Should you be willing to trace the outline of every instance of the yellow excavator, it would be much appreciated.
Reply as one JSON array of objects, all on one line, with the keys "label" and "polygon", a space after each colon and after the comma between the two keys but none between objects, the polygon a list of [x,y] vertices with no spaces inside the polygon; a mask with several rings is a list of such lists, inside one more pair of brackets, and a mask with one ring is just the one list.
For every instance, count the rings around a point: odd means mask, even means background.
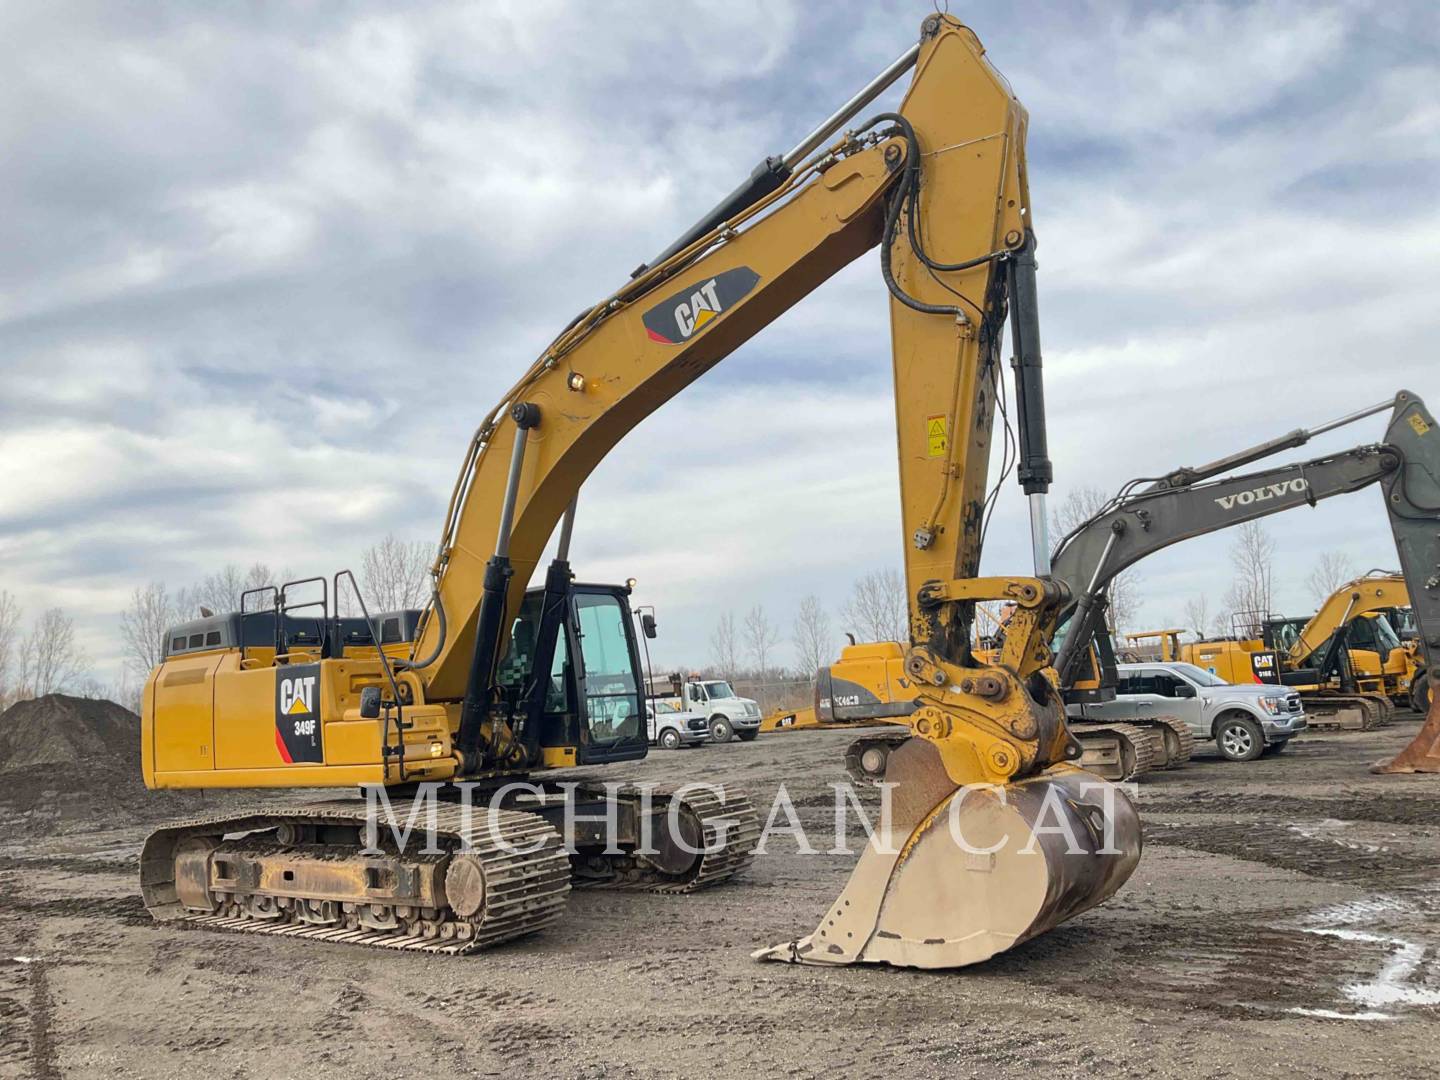
[{"label": "yellow excavator", "polygon": [[[747,863],[757,824],[748,799],[729,791],[661,793],[568,770],[643,758],[646,748],[641,670],[626,586],[576,583],[567,560],[579,489],[624,434],[848,263],[876,246],[890,305],[910,633],[906,672],[927,687],[908,719],[912,737],[888,756],[895,807],[815,933],[762,952],[768,959],[945,968],[981,961],[1104,901],[1127,880],[1140,859],[1139,820],[1121,792],[1072,764],[1080,752],[1045,669],[1067,586],[1049,575],[1044,506],[1051,471],[1045,449],[1034,232],[1025,165],[1026,114],[967,27],[936,13],[910,49],[788,153],[766,159],[746,182],[616,292],[571,320],[478,426],[448,505],[425,612],[338,617],[332,603],[349,574],[283,585],[232,612],[175,628],[143,693],[144,780],[153,788],[374,788],[399,796],[427,783],[445,785],[423,850],[394,829],[374,837],[364,799],[283,803],[165,826],[148,836],[141,855],[141,892],[152,915],[221,929],[458,954],[522,936],[561,918],[572,884],[687,892],[727,879]],[[992,422],[1005,389],[1000,343],[1008,319],[1014,353],[1018,463],[1036,532],[1034,576],[976,577],[985,530]],[[1016,603],[998,663],[979,662],[968,646],[976,602]],[[902,104],[846,127],[891,84],[914,71]],[[558,552],[535,589],[527,586],[558,526]],[[470,814],[465,794],[480,791],[494,812]],[[600,817],[605,828],[569,828]]]},{"label": "yellow excavator", "polygon": [[1416,679],[1424,679],[1424,652],[1417,641],[1406,647],[1392,628],[1384,613],[1409,606],[1409,591],[1404,574],[1376,571],[1338,587],[1309,619],[1277,617],[1255,612],[1237,618],[1243,628],[1227,638],[1204,638],[1190,643],[1168,642],[1180,660],[1201,666],[1228,680],[1284,683],[1299,690],[1313,726],[1367,730],[1390,722],[1394,701],[1409,706]]}]

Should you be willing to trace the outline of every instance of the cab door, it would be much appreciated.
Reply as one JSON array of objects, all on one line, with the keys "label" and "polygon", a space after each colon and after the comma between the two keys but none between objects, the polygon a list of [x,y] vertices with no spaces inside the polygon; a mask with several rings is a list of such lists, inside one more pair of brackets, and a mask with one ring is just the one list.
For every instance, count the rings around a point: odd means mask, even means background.
[{"label": "cab door", "polygon": [[580,730],[579,764],[587,764],[643,758],[648,750],[647,724],[641,720],[644,715],[639,656],[628,606],[621,594],[607,588],[576,585],[572,597],[571,640],[574,654],[581,662],[573,666],[578,689]]}]

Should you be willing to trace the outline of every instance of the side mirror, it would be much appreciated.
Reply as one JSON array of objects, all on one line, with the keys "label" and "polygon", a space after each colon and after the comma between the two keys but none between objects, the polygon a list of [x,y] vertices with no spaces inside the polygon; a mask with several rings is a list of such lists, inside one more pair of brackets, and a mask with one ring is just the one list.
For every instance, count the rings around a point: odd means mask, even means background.
[{"label": "side mirror", "polygon": [[1187,683],[1183,683],[1175,686],[1174,695],[1177,698],[1183,698],[1192,699],[1197,697],[1197,691],[1195,687]]},{"label": "side mirror", "polygon": [[360,714],[363,719],[375,719],[380,716],[381,708],[381,691],[379,687],[369,686],[361,688],[360,703]]},{"label": "side mirror", "polygon": [[656,621],[653,615],[644,612],[641,616],[641,625],[644,636],[648,639],[655,639],[657,635]]}]

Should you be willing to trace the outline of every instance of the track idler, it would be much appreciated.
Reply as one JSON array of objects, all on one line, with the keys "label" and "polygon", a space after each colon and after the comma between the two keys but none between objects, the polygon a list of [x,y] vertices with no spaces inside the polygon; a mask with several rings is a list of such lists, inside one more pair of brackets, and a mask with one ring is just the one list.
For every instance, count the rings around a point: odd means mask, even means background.
[{"label": "track idler", "polygon": [[877,828],[845,888],[811,935],[753,953],[756,958],[807,964],[883,963],[901,967],[946,968],[979,963],[1108,899],[1126,881],[1140,860],[1141,830],[1136,810],[1118,788],[1072,765],[1056,765],[1032,777],[1003,785],[960,788],[946,775],[938,751],[928,741],[914,737],[888,753],[884,779],[894,784],[891,829]]}]

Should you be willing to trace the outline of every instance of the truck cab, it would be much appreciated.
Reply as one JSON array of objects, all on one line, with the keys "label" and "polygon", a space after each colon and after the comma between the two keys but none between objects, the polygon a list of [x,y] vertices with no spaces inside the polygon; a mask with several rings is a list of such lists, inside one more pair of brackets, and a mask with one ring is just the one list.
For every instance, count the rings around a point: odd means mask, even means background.
[{"label": "truck cab", "polygon": [[669,678],[672,694],[678,699],[682,710],[699,714],[708,719],[711,740],[724,743],[738,737],[743,741],[751,741],[759,735],[762,714],[757,702],[737,695],[728,681],[673,674]]}]

